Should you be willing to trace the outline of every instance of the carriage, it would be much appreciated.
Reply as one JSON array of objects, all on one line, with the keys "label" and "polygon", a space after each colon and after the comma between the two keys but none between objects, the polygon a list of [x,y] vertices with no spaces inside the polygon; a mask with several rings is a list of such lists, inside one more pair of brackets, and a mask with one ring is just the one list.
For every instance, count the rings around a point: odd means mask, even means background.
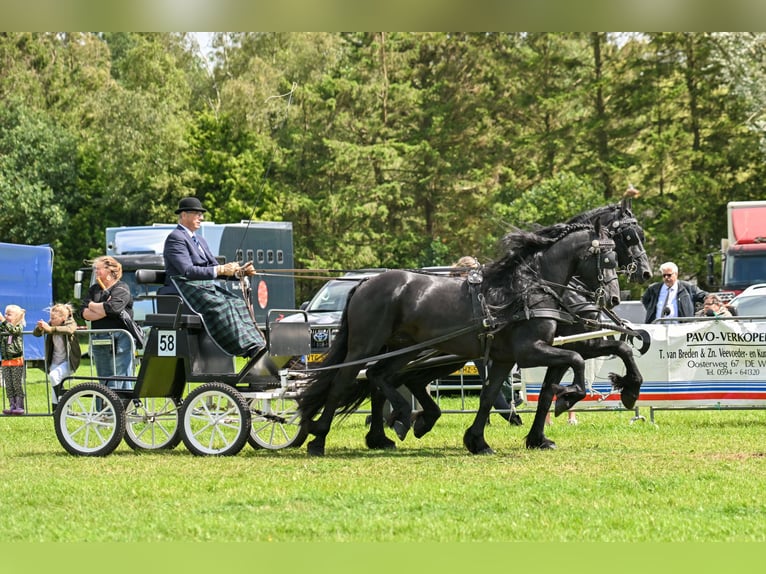
[{"label": "carriage", "polygon": [[[193,311],[176,295],[157,296],[165,300],[162,306],[176,312],[147,314],[144,325],[149,329],[139,370],[136,377],[70,377],[64,381],[69,388],[53,414],[57,438],[66,451],[74,455],[105,456],[114,451],[123,439],[134,450],[171,450],[182,442],[195,456],[235,455],[248,443],[254,448],[281,449],[291,446],[299,436],[296,396],[302,377],[301,371],[280,370],[279,378],[253,374],[254,357],[237,370],[235,357],[224,351],[209,334],[202,315]],[[274,321],[270,338],[271,354],[298,355],[308,352],[309,332],[308,322],[279,324]],[[163,282],[162,271],[138,270],[138,282]],[[133,383],[131,390],[108,388],[103,382],[128,379]],[[283,311],[275,309],[269,312],[276,315]]]}]

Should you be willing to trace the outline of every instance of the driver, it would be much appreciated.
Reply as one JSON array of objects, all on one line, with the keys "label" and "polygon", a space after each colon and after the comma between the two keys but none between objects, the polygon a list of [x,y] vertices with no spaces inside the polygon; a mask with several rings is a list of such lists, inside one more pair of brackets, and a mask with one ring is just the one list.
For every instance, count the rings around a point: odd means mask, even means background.
[{"label": "driver", "polygon": [[178,225],[166,238],[163,251],[166,273],[165,284],[157,293],[161,295],[178,294],[177,290],[171,281],[173,277],[183,277],[189,280],[212,280],[218,277],[229,277],[255,274],[251,261],[241,266],[237,261],[220,265],[203,237],[198,237],[196,233],[200,228],[206,211],[197,197],[182,198],[175,212],[178,216]]}]

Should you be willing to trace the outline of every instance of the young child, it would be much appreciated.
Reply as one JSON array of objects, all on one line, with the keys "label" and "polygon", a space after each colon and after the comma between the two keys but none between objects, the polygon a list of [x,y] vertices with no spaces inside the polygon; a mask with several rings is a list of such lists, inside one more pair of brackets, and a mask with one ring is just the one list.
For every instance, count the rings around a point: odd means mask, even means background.
[{"label": "young child", "polygon": [[72,305],[59,303],[54,305],[50,310],[50,321],[39,320],[33,331],[33,335],[38,337],[45,334],[45,355],[48,368],[48,376],[52,390],[52,405],[55,410],[59,399],[63,394],[62,380],[77,371],[81,357],[81,352],[78,340],[76,335],[77,325],[74,319]]},{"label": "young child", "polygon": [[6,390],[6,394],[9,399],[10,407],[1,411],[7,415],[24,415],[24,392],[23,388],[24,366],[23,330],[26,325],[25,318],[25,310],[17,305],[6,305],[4,317],[0,316],[0,355],[2,372]]}]

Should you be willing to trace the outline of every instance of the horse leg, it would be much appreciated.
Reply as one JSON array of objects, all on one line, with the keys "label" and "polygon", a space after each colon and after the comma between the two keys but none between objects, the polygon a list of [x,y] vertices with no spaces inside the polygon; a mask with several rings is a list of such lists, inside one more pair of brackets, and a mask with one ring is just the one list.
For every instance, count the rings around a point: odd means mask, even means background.
[{"label": "horse leg", "polygon": [[360,368],[350,367],[339,370],[332,382],[320,416],[315,420],[305,421],[306,427],[306,431],[316,437],[307,444],[307,451],[310,456],[323,456],[325,452],[326,437],[329,432],[336,410],[342,403],[343,397],[347,394],[350,383],[354,383]]},{"label": "horse leg", "polygon": [[390,425],[400,440],[404,440],[411,426],[412,410],[412,404],[396,389],[399,385],[395,375],[412,359],[417,356],[418,352],[412,352],[379,362],[367,370],[367,377],[371,383],[381,391],[391,404],[391,421]]},{"label": "horse leg", "polygon": [[[552,379],[552,388],[556,398],[555,409],[554,413],[557,417],[564,412],[568,411],[578,402],[587,396],[584,373],[584,359],[596,356],[601,356],[599,354],[593,355],[591,350],[594,348],[595,339],[581,343],[563,346],[563,349],[570,351],[581,358],[577,363],[582,366],[577,368],[573,367],[574,377],[572,384],[564,386],[559,384],[565,373],[566,369],[558,375],[556,379]],[[550,367],[546,373],[546,379],[551,371]],[[582,374],[578,377],[578,368]]]},{"label": "horse leg", "polygon": [[434,426],[436,422],[441,416],[441,411],[439,407],[427,390],[427,385],[408,385],[408,387],[423,409],[414,414],[413,425],[413,433],[416,438],[420,438],[429,432]]},{"label": "horse leg", "polygon": [[375,387],[372,391],[371,400],[370,428],[365,438],[368,449],[378,449],[383,450],[396,448],[395,442],[388,438],[385,434],[385,429],[383,413],[383,409],[385,401],[385,394],[379,389]]},{"label": "horse leg", "polygon": [[531,449],[556,449],[555,443],[546,437],[544,433],[546,416],[550,409],[553,399],[555,388],[569,367],[561,366],[548,368],[543,382],[538,400],[537,408],[533,422],[529,432],[525,438],[526,442],[526,448]]},{"label": "horse leg", "polygon": [[[641,384],[644,382],[634,358],[633,349],[626,342],[610,338],[605,339],[595,339],[581,343],[577,350],[584,359],[590,359],[614,355],[621,359],[625,368],[625,376],[614,373],[609,373],[609,378],[612,384],[613,388],[620,391],[623,404],[627,409],[632,409],[639,396]],[[581,392],[585,393],[584,387]]]},{"label": "horse leg", "polygon": [[418,369],[407,373],[400,378],[401,382],[410,390],[422,408],[413,415],[413,433],[416,438],[420,438],[431,430],[441,415],[441,411],[438,405],[432,398],[427,389],[428,384],[432,381],[449,375],[463,364],[457,364],[442,365],[427,369]]},{"label": "horse leg", "polygon": [[639,396],[641,386],[643,382],[643,378],[635,361],[633,351],[630,345],[622,341],[610,340],[605,340],[599,348],[600,352],[599,356],[614,355],[619,357],[623,362],[625,369],[625,375],[623,376],[613,373],[609,373],[609,378],[612,384],[613,388],[620,391],[623,405],[628,409],[633,409]]},{"label": "horse leg", "polygon": [[465,431],[463,439],[464,446],[473,454],[494,454],[493,450],[486,441],[484,434],[485,427],[497,395],[501,391],[502,384],[513,366],[493,361],[487,380],[481,390],[478,410],[471,426]]}]

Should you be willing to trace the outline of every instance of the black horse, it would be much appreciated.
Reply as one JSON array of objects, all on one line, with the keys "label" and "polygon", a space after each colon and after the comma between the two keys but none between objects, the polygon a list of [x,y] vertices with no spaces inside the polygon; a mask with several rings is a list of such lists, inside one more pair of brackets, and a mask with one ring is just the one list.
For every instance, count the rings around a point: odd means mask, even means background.
[{"label": "black horse", "polygon": [[[392,404],[393,429],[403,440],[410,427],[411,406],[396,390],[398,373],[426,347],[466,359],[484,356],[492,360],[488,381],[482,392],[480,404],[488,403],[487,413],[504,379],[516,362],[522,367],[564,365],[575,372],[575,383],[584,387],[584,362],[578,353],[552,346],[557,324],[548,311],[560,297],[570,279],[577,274],[592,292],[598,291],[611,307],[619,302],[614,244],[598,226],[583,224],[561,224],[531,232],[509,233],[503,241],[507,251],[503,258],[485,267],[478,297],[470,298],[467,283],[458,279],[393,270],[363,281],[350,293],[336,338],[320,368],[310,379],[298,398],[303,433],[316,436],[307,446],[311,455],[324,454],[326,436],[336,413],[350,414],[369,396],[371,386],[380,388]],[[365,379],[358,382],[357,376],[362,367],[370,362]],[[492,450],[486,444],[477,450]]]},{"label": "black horse", "polygon": [[[632,281],[640,282],[651,277],[651,269],[643,245],[644,233],[630,209],[630,198],[623,201],[587,211],[570,219],[567,223],[590,223],[605,227],[614,241],[618,264]],[[407,387],[423,408],[413,415],[413,432],[418,439],[431,430],[442,413],[426,388],[429,382],[447,376],[463,365],[464,361],[456,358],[452,363],[442,357],[414,361],[398,377],[395,384]],[[555,415],[561,414],[586,396],[586,388],[572,384],[563,388],[559,384],[568,367],[549,367],[542,387],[535,418],[526,440],[527,448],[555,448],[555,443],[544,436],[545,420],[554,396],[558,396]],[[643,380],[633,357],[633,347],[623,340],[611,338],[594,338],[563,346],[567,349],[578,352],[586,359],[615,354],[621,358],[625,366],[625,375],[610,374],[614,387],[622,390],[624,405],[634,406]],[[564,307],[583,321],[558,321],[556,336],[576,335],[593,328],[588,325],[598,325],[602,309],[572,282],[573,288],[565,290],[560,304],[554,304],[556,308]],[[383,408],[386,398],[382,390],[372,390],[370,428],[366,436],[368,448],[377,449],[395,448],[395,443],[385,435]],[[646,340],[641,340],[644,346],[642,353],[646,350]],[[440,364],[430,366],[434,361]]]}]

